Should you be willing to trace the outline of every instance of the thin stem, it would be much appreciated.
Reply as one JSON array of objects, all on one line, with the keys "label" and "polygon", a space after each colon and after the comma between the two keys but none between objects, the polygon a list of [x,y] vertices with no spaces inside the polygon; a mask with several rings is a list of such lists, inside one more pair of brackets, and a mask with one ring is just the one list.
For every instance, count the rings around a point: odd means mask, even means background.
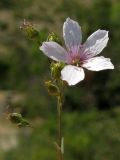
[{"label": "thin stem", "polygon": [[57,97],[58,105],[57,103],[58,115],[58,144],[59,148],[58,155],[59,153],[58,160],[63,160],[63,154],[61,148],[62,134],[62,121],[61,123],[62,117],[62,95],[61,94]]}]

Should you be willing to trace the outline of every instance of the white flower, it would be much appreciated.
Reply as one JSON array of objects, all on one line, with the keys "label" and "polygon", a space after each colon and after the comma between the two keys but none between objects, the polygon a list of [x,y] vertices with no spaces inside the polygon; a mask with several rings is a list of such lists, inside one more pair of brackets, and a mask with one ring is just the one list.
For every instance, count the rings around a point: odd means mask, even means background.
[{"label": "white flower", "polygon": [[66,80],[69,85],[74,85],[83,80],[85,76],[83,68],[94,71],[98,71],[108,69],[114,69],[114,67],[109,58],[106,58],[102,56],[96,57],[95,56],[99,54],[106,46],[109,39],[108,36],[108,31],[102,30],[99,29],[90,36],[83,45],[81,44],[82,38],[81,28],[77,22],[69,18],[67,18],[63,25],[63,37],[65,42],[66,48],[67,49],[65,49],[55,42],[52,41],[48,42],[43,42],[42,46],[40,48],[44,53],[46,55],[52,59],[56,61],[60,61],[66,63],[67,65],[63,68],[61,72],[61,76],[62,80]]}]

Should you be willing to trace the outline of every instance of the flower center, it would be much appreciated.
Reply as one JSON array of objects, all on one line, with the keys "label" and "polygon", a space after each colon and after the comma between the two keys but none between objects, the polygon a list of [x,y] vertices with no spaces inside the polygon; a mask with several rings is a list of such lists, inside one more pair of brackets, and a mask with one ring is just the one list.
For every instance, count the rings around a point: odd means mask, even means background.
[{"label": "flower center", "polygon": [[80,56],[78,48],[73,48],[68,52],[67,56],[68,64],[71,64],[76,66],[80,66]]},{"label": "flower center", "polygon": [[78,56],[74,56],[73,58],[72,56],[71,63],[72,65],[79,66],[80,64],[80,57]]}]

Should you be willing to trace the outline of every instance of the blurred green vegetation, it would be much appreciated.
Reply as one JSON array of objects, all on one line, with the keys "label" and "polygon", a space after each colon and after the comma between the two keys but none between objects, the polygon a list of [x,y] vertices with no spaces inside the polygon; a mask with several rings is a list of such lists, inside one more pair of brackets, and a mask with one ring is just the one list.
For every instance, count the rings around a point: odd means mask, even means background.
[{"label": "blurred green vegetation", "polygon": [[[119,149],[120,143],[120,126],[119,128],[120,122],[120,108],[115,109],[108,112],[102,112],[94,111],[87,113],[73,112],[75,113],[65,113],[63,122],[64,124],[65,151],[65,159],[67,159],[71,160],[75,159],[81,160],[79,159],[85,160],[89,159],[90,160],[107,160],[120,159]],[[20,140],[19,147],[15,149],[12,149],[7,152],[4,157],[5,160],[14,160],[12,159],[21,160],[27,160],[25,159],[34,160],[43,159],[48,160],[57,159],[56,151],[55,147],[53,143],[55,141],[56,135],[56,122],[55,118],[51,116],[50,118],[50,116],[44,121],[42,121],[42,124],[40,123],[37,124],[34,129],[27,128],[18,133],[20,133]],[[37,121],[41,121],[39,118]]]},{"label": "blurred green vegetation", "polygon": [[[120,0],[87,0],[83,1],[75,0],[59,0],[61,1],[53,0],[33,0],[25,0],[21,1],[11,0],[1,0],[0,3],[0,70],[0,90],[14,92],[23,96],[23,98],[16,102],[11,98],[11,104],[13,109],[19,109],[21,113],[32,121],[36,128],[21,131],[19,142],[19,146],[15,149],[9,151],[4,154],[0,154],[2,160],[27,160],[25,159],[34,160],[42,159],[45,160],[51,160],[56,159],[56,153],[54,147],[49,139],[56,137],[56,100],[48,95],[44,85],[44,81],[49,79],[50,75],[49,70],[49,60],[39,51],[39,44],[35,44],[35,42],[28,40],[23,32],[19,29],[23,19],[25,19],[33,23],[40,32],[43,39],[46,39],[48,34],[53,31],[59,35],[62,40],[62,27],[63,23],[68,16],[78,21],[82,28],[83,34],[83,43],[89,35],[98,29],[104,29],[109,31],[109,35],[110,37],[108,45],[102,53],[103,56],[111,58],[113,63],[115,66],[115,70],[108,70],[99,72],[90,72],[86,71],[86,79],[77,85],[69,88],[66,92],[64,107],[64,127],[66,159],[74,160],[107,160],[120,159],[119,149],[120,143],[120,129],[119,124],[120,118],[120,113],[119,109],[120,105],[120,43],[119,37],[120,37]],[[41,125],[35,121],[41,117],[44,123]]]}]

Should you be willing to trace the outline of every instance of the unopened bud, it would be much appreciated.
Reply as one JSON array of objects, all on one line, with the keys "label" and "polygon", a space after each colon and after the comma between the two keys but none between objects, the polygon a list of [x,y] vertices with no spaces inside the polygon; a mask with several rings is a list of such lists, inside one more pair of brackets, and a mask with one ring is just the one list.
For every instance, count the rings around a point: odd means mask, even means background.
[{"label": "unopened bud", "polygon": [[58,43],[61,44],[61,42],[57,35],[58,34],[56,34],[52,32],[52,33],[49,34],[47,38],[47,41],[53,41]]},{"label": "unopened bud", "polygon": [[56,79],[60,79],[61,75],[61,70],[63,69],[64,65],[64,63],[58,62],[57,63],[53,62],[51,64],[51,74],[52,78]]},{"label": "unopened bud", "polygon": [[25,119],[23,118],[21,114],[17,113],[10,113],[8,117],[8,118],[11,122],[15,124],[19,127],[30,127],[30,123]]},{"label": "unopened bud", "polygon": [[45,82],[45,86],[46,86],[50,95],[54,96],[58,96],[59,94],[59,88],[54,84],[50,81],[46,81],[48,82]]},{"label": "unopened bud", "polygon": [[17,124],[21,122],[22,120],[22,115],[18,113],[10,113],[8,117],[9,120],[13,123]]},{"label": "unopened bud", "polygon": [[26,120],[24,118],[23,121],[16,126],[21,127],[31,127],[30,123]]},{"label": "unopened bud", "polygon": [[40,42],[40,35],[39,31],[37,31],[34,27],[32,23],[31,25],[31,23],[26,21],[25,19],[21,27],[19,28],[22,29],[27,35],[27,37],[31,40],[37,40],[35,41]]}]

